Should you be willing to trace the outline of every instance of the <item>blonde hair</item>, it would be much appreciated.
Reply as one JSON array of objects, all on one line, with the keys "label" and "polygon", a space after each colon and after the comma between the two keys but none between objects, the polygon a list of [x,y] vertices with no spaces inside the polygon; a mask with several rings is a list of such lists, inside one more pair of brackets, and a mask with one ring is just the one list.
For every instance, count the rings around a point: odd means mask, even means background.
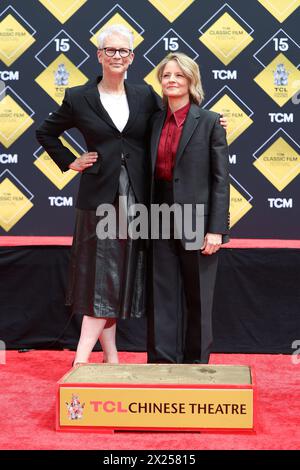
[{"label": "blonde hair", "polygon": [[[196,62],[186,55],[182,53],[170,53],[165,57],[159,65],[157,72],[157,77],[160,83],[162,82],[162,78],[164,69],[168,62],[172,61],[176,61],[181,69],[184,75],[187,79],[189,83],[189,88],[190,100],[195,103],[199,105],[203,101],[204,97],[204,92],[202,86],[200,71],[199,67]],[[167,97],[164,95],[163,96],[164,103],[167,101]]]}]

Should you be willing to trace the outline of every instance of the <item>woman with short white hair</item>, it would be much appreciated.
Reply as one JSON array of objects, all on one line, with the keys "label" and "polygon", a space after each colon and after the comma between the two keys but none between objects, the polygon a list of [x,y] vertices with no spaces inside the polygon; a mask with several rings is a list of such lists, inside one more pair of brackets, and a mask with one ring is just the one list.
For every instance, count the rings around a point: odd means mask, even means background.
[{"label": "woman with short white hair", "polygon": [[[119,207],[119,196],[127,196],[127,205],[146,202],[148,189],[145,183],[149,178],[147,171],[147,155],[146,134],[150,118],[159,108],[159,101],[150,85],[133,85],[124,81],[126,72],[134,60],[133,45],[133,33],[122,25],[111,25],[99,34],[97,56],[102,67],[103,75],[85,85],[67,89],[61,107],[48,118],[37,131],[38,140],[62,171],[71,169],[81,173],[79,190],[76,207],[76,222],[71,257],[67,303],[72,306],[73,313],[83,315],[81,332],[74,363],[86,363],[99,337],[104,353],[104,362],[118,363],[118,356],[115,340],[117,318],[137,318],[143,316],[145,308],[144,300],[144,253],[140,240],[122,239],[116,234],[115,239],[98,239],[96,232],[97,225],[102,218],[96,214],[97,207],[102,204],[113,204],[117,214],[122,210],[126,221],[126,208]],[[87,151],[77,159],[59,140],[59,134],[72,127],[76,127],[82,134],[85,140]]]}]

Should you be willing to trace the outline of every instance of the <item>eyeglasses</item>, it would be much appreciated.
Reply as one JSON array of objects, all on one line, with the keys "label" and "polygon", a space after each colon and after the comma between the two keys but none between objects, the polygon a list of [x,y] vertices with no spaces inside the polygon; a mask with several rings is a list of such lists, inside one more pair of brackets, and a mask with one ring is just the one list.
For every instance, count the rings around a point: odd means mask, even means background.
[{"label": "eyeglasses", "polygon": [[104,50],[106,56],[110,57],[114,57],[117,51],[118,52],[119,52],[120,57],[125,58],[129,56],[132,51],[131,49],[126,48],[122,48],[118,49],[110,47],[106,47],[99,50]]}]

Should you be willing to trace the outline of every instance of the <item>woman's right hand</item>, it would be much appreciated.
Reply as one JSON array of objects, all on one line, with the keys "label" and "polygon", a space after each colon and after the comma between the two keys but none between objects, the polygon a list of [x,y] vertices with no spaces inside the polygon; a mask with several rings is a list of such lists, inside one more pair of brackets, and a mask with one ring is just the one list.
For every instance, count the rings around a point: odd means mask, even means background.
[{"label": "woman's right hand", "polygon": [[97,152],[89,152],[81,154],[81,157],[75,159],[69,166],[69,168],[75,171],[81,172],[85,170],[86,168],[90,167],[97,161],[98,157],[98,156]]}]

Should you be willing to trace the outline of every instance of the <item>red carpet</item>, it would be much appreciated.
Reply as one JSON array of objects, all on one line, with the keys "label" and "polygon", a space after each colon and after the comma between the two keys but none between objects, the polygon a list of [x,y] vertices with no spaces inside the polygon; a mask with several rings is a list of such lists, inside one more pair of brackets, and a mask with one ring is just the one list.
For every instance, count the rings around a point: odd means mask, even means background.
[{"label": "red carpet", "polygon": [[[168,449],[172,450],[241,449],[300,449],[300,396],[299,392],[300,380],[300,364],[293,364],[289,355],[235,355],[215,354],[211,356],[210,364],[243,364],[252,366],[255,371],[257,383],[257,433],[244,435],[236,433],[224,434],[217,433],[151,432],[117,432],[113,434],[56,432],[54,427],[55,417],[55,400],[56,382],[67,372],[75,353],[68,351],[32,351],[25,353],[14,351],[7,351],[6,365],[0,365],[1,415],[0,438],[0,449],[46,449],[137,450],[141,449],[152,450]],[[121,353],[121,362],[141,363],[145,362],[145,353]],[[93,353],[92,362],[101,361],[101,353]]]},{"label": "red carpet", "polygon": [[[68,236],[27,236],[1,236],[0,241],[0,246],[53,246],[70,246],[72,243],[72,237]],[[290,248],[300,248],[300,240],[298,239],[293,240],[277,239],[231,239],[229,243],[225,244],[223,248],[283,248],[285,249]]]}]

